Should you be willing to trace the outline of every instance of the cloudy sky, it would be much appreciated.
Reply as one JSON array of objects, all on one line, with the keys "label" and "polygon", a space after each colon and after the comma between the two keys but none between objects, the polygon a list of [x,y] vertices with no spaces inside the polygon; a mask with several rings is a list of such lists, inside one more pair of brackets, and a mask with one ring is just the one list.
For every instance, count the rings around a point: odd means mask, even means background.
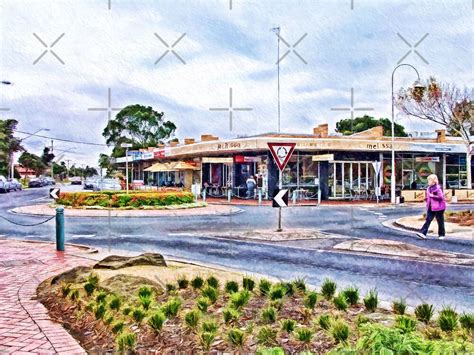
[{"label": "cloudy sky", "polygon": [[[472,17],[474,12],[472,0],[201,0],[0,0],[0,79],[14,82],[13,86],[1,86],[0,99],[1,118],[16,118],[22,131],[33,132],[41,128],[49,128],[43,135],[76,141],[104,144],[101,133],[108,120],[108,108],[115,109],[137,103],[153,106],[178,125],[177,136],[181,139],[208,133],[224,138],[277,131],[277,36],[271,29],[280,25],[281,131],[309,133],[315,125],[328,122],[332,130],[339,119],[350,117],[350,112],[331,110],[335,108],[351,108],[351,89],[354,94],[353,109],[367,108],[371,111],[354,111],[356,115],[365,113],[380,117],[390,117],[391,72],[398,63],[409,63],[417,68],[422,78],[434,76],[462,87],[473,87],[473,42]],[[96,165],[99,152],[108,152],[107,147],[55,141],[55,147],[65,150],[75,148],[64,157],[80,163]],[[417,74],[409,67],[401,67],[395,75],[396,89],[413,83]],[[427,131],[435,127],[398,115],[396,120],[413,130]],[[251,111],[234,111],[231,132],[228,112],[209,109],[229,107],[229,88],[232,88],[233,108],[251,108]],[[32,137],[24,142],[27,148],[38,153],[50,139]],[[107,100],[110,88],[111,104]]]}]

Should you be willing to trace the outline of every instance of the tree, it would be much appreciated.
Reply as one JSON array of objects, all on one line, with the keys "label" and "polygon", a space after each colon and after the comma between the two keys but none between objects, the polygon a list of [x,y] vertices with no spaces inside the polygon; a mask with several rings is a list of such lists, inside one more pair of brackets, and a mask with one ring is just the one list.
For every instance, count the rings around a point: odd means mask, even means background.
[{"label": "tree", "polygon": [[41,157],[42,162],[47,166],[49,166],[51,162],[52,162],[55,157],[56,156],[52,153],[50,153],[50,149],[49,147],[45,147],[43,150],[43,153]]},{"label": "tree", "polygon": [[18,123],[16,120],[10,119],[5,120],[0,120],[0,175],[8,175],[8,168],[12,161],[13,153],[19,151],[23,149],[21,145],[21,140],[13,136],[15,130]]},{"label": "tree", "polygon": [[18,160],[20,164],[24,167],[35,171],[35,175],[38,176],[46,169],[46,165],[45,165],[40,157],[34,154],[24,151]]},{"label": "tree", "polygon": [[112,158],[125,155],[125,150],[119,146],[122,143],[131,143],[134,149],[143,148],[156,145],[165,141],[172,137],[176,129],[175,123],[169,121],[165,121],[164,113],[155,111],[152,107],[137,104],[127,106],[118,113],[114,119],[109,121],[102,134],[106,140],[106,144],[114,146],[112,154]]},{"label": "tree", "polygon": [[460,89],[455,84],[443,83],[439,83],[433,76],[426,81],[425,90],[419,88],[401,89],[398,96],[397,103],[398,108],[406,115],[433,122],[445,127],[448,132],[462,138],[466,146],[466,156],[467,188],[472,187],[471,170],[471,155],[469,150],[471,142],[470,130],[472,126],[472,113],[470,96],[468,88]]},{"label": "tree", "polygon": [[[369,129],[378,126],[383,126],[383,131],[385,136],[391,136],[391,120],[384,118],[376,119],[371,116],[365,115],[361,117],[357,117],[353,119],[342,119],[336,123],[336,131],[345,135],[350,135],[354,133],[358,133]],[[408,136],[403,126],[399,124],[395,123],[394,132],[396,137],[404,137]]]},{"label": "tree", "polygon": [[99,157],[99,167],[102,169],[106,169],[106,176],[111,176],[113,171],[114,171],[114,167],[111,160],[110,156],[101,153]]},{"label": "tree", "polygon": [[61,161],[59,165],[55,162],[53,162],[52,166],[54,176],[55,175],[59,175],[61,180],[64,179],[67,173],[67,167],[64,161]]}]

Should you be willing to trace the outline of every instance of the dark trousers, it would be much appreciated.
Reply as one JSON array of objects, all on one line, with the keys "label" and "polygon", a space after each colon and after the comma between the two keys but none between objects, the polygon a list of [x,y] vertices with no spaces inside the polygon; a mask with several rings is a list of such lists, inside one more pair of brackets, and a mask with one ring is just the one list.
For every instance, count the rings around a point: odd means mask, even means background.
[{"label": "dark trousers", "polygon": [[438,235],[444,237],[445,235],[444,214],[444,210],[440,211],[433,211],[430,209],[428,209],[426,217],[426,221],[421,229],[421,233],[425,235],[427,235],[429,227],[433,219],[436,218],[438,225]]}]

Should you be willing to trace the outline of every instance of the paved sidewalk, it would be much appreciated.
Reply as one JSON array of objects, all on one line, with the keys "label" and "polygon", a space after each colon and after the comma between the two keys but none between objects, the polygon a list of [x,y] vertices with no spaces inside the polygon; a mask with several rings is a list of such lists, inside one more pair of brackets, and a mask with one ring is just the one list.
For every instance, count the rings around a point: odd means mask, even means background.
[{"label": "paved sidewalk", "polygon": [[71,354],[85,354],[85,352],[72,336],[60,325],[50,320],[46,308],[36,300],[36,288],[44,280],[67,269],[80,265],[88,266],[95,262],[89,259],[81,258],[81,255],[86,255],[89,251],[78,247],[66,246],[66,252],[56,252],[54,244],[48,243],[26,242],[8,239],[0,239],[0,354],[12,353],[17,354],[52,354],[56,353]]}]

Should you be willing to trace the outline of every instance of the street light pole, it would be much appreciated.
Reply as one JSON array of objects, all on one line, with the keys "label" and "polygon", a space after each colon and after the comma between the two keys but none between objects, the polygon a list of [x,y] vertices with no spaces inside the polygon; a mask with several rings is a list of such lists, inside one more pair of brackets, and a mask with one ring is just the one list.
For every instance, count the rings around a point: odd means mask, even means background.
[{"label": "street light pole", "polygon": [[127,195],[129,193],[128,178],[128,150],[131,146],[132,148],[132,144],[128,143],[122,143],[121,146],[122,148],[126,148],[126,191]]},{"label": "street light pole", "polygon": [[412,68],[416,72],[417,76],[417,80],[414,85],[415,88],[419,88],[423,87],[420,82],[420,76],[416,68],[410,64],[402,63],[394,68],[391,78],[391,88],[392,102],[391,112],[392,116],[391,127],[391,183],[391,203],[395,204],[396,200],[396,196],[395,192],[396,186],[396,181],[395,158],[395,148],[394,146],[395,140],[394,109],[394,77],[395,71],[399,68],[403,66],[407,66]]},{"label": "street light pole", "polygon": [[277,35],[278,39],[277,44],[277,85],[278,105],[278,133],[282,132],[281,131],[281,126],[280,99],[280,32],[281,28],[279,26],[272,29]]}]

